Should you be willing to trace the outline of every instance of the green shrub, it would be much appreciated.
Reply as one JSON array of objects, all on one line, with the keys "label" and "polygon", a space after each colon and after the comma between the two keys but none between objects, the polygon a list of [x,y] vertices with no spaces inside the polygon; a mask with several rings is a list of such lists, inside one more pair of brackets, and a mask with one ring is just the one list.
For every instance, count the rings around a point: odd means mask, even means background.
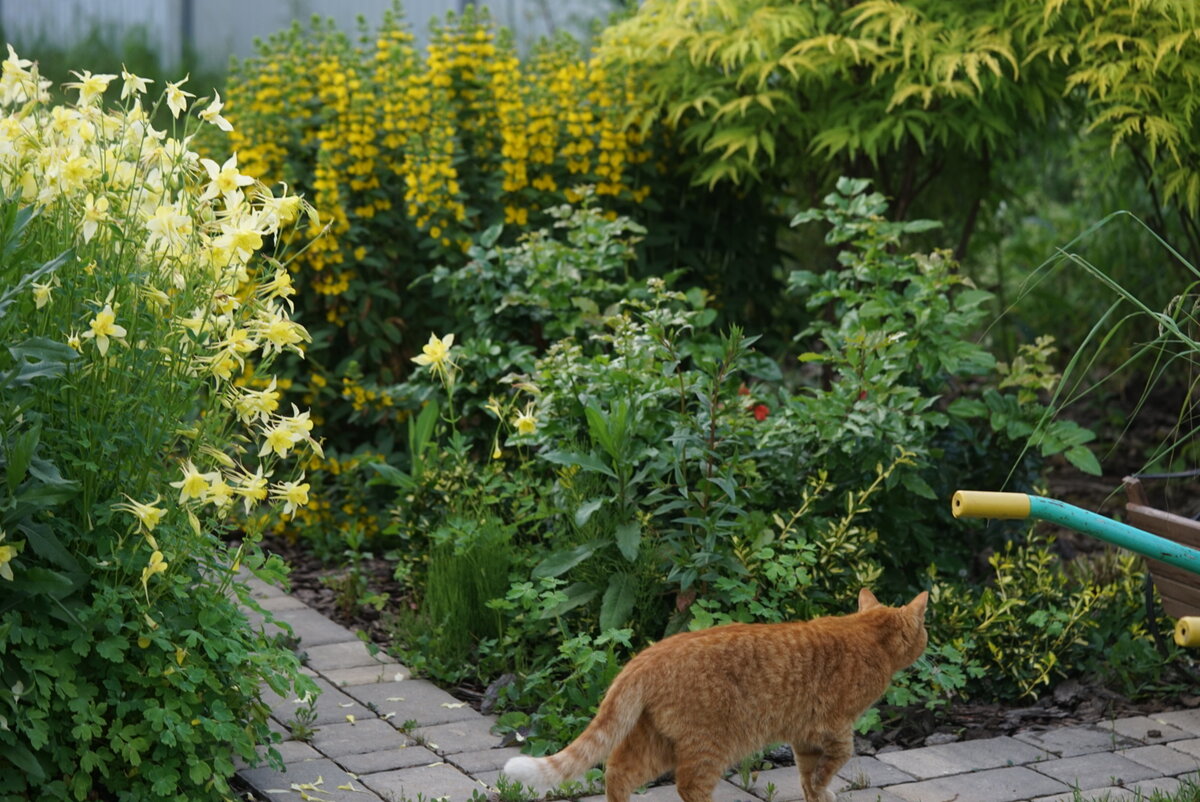
[{"label": "green shrub", "polygon": [[[269,364],[282,349],[300,351],[308,335],[288,317],[290,286],[285,268],[262,250],[263,242],[296,218],[303,203],[241,177],[234,164],[200,161],[185,143],[150,128],[134,75],[124,79],[132,94],[118,111],[102,108],[103,89],[116,76],[79,74],[77,104],[52,106],[36,70],[10,50],[0,80],[6,146],[0,156],[0,372],[0,465],[0,721],[0,792],[5,798],[218,800],[229,796],[235,757],[257,762],[256,746],[273,741],[261,688],[312,690],[294,655],[250,627],[237,602],[250,603],[238,566],[278,580],[284,573],[278,559],[265,561],[253,531],[236,548],[222,540],[236,514],[305,504],[308,486],[281,462],[291,452],[317,450],[307,413],[281,414]],[[197,116],[220,125],[219,104],[208,104]]]}]

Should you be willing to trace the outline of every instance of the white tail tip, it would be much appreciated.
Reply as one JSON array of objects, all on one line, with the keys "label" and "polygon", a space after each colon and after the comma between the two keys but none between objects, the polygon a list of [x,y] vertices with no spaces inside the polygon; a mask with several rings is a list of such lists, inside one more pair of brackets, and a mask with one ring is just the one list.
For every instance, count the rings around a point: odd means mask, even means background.
[{"label": "white tail tip", "polygon": [[547,790],[555,787],[559,784],[560,780],[550,768],[547,760],[525,756],[518,756],[508,760],[504,766],[503,773],[510,779],[536,790]]}]

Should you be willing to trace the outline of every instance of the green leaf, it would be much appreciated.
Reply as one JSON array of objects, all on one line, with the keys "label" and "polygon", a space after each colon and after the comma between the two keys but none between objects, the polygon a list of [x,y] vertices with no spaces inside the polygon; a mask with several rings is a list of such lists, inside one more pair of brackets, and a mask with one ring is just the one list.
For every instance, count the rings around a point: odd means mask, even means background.
[{"label": "green leaf", "polygon": [[1102,469],[1098,460],[1091,450],[1086,445],[1077,445],[1065,451],[1064,456],[1070,463],[1082,471],[1089,474],[1098,476],[1102,474]]},{"label": "green leaf", "polygon": [[17,487],[25,477],[33,457],[40,438],[40,429],[37,425],[12,438],[4,455],[7,461],[6,470],[7,483],[10,493],[15,494]]},{"label": "green leaf", "polygon": [[389,464],[381,462],[368,463],[368,467],[378,475],[367,481],[369,485],[384,484],[396,487],[407,489],[415,487],[416,483],[411,476]]},{"label": "green leaf", "polygon": [[543,459],[556,464],[578,467],[582,470],[603,474],[615,479],[616,475],[599,457],[592,453],[584,454],[562,451],[548,451],[540,455]]},{"label": "green leaf", "polygon": [[611,577],[602,599],[599,623],[601,631],[619,628],[627,622],[635,604],[637,592],[637,583],[635,577],[626,573],[617,573]]},{"label": "green leaf", "polygon": [[623,556],[631,562],[636,560],[639,549],[642,532],[639,522],[634,521],[617,526],[614,532],[618,548]]},{"label": "green leaf", "polygon": [[582,503],[575,513],[574,518],[576,526],[583,527],[594,513],[599,510],[604,503],[611,499],[605,498],[598,498]]},{"label": "green leaf", "polygon": [[41,557],[70,573],[79,574],[81,570],[77,561],[72,554],[59,540],[50,526],[42,523],[29,522],[22,525],[20,529],[26,536],[27,541],[32,550]]},{"label": "green leaf", "polygon": [[111,636],[101,641],[96,644],[96,652],[110,662],[119,663],[124,662],[124,653],[128,649],[129,644],[127,639],[119,636]]},{"label": "green leaf", "polygon": [[536,566],[532,572],[533,578],[544,578],[557,577],[589,558],[596,550],[599,544],[593,543],[588,543],[569,549],[553,553]]},{"label": "green leaf", "polygon": [[558,617],[575,608],[588,603],[599,594],[599,589],[587,583],[579,582],[571,585],[564,590],[565,598],[561,603],[541,613],[537,618],[544,619]]},{"label": "green leaf", "polygon": [[610,427],[610,419],[603,412],[593,405],[589,404],[584,409],[588,424],[590,436],[596,442],[613,458],[617,457],[616,445]]},{"label": "green leaf", "polygon": [[59,572],[40,567],[32,567],[19,574],[10,582],[6,583],[5,587],[14,591],[26,593],[33,595],[47,595],[53,598],[62,598],[71,594],[77,588],[77,583],[69,577]]},{"label": "green leaf", "polygon": [[916,474],[908,473],[904,473],[901,477],[901,484],[912,493],[920,497],[932,500],[936,500],[936,494],[924,478]]},{"label": "green leaf", "polygon": [[15,381],[18,386],[28,384],[38,378],[53,378],[61,376],[65,371],[67,363],[77,358],[78,354],[68,345],[47,338],[33,337],[19,344],[9,347],[9,352],[17,362],[18,370]]},{"label": "green leaf", "polygon": [[498,240],[503,230],[503,224],[497,223],[486,229],[479,237],[479,241],[482,246],[486,248],[492,248]]},{"label": "green leaf", "polygon": [[952,416],[966,419],[984,417],[988,414],[988,407],[983,401],[976,399],[971,399],[964,397],[960,397],[949,404],[946,411]]},{"label": "green leaf", "polygon": [[35,785],[43,783],[46,778],[45,771],[36,757],[24,746],[20,744],[7,744],[0,747],[0,755],[22,771]]}]

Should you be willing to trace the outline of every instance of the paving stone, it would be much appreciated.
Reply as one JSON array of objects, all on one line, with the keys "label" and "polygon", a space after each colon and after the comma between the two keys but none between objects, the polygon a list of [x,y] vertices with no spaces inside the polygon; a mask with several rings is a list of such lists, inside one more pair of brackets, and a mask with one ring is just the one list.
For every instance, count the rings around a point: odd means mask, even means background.
[{"label": "paving stone", "polygon": [[[631,796],[631,802],[679,802],[680,798],[673,783],[653,787],[646,790],[642,793],[636,793]],[[759,802],[758,798],[746,791],[728,782],[722,781],[715,788],[712,795],[713,802]],[[582,797],[578,802],[605,802],[606,798],[602,795]]]},{"label": "paving stone", "polygon": [[468,751],[448,755],[445,759],[453,765],[466,772],[473,774],[489,771],[499,771],[509,759],[522,755],[520,749],[513,747],[501,747],[475,751]]},{"label": "paving stone", "polygon": [[1196,735],[1200,735],[1200,707],[1186,710],[1153,714],[1149,717],[1161,723],[1166,724]]},{"label": "paving stone", "polygon": [[1095,725],[1097,729],[1115,732],[1123,736],[1148,744],[1158,744],[1192,737],[1189,732],[1147,716],[1141,716],[1120,719],[1110,722],[1103,722]]},{"label": "paving stone", "polygon": [[365,775],[360,775],[360,782],[389,802],[398,802],[403,798],[415,801],[421,794],[429,801],[443,799],[449,802],[468,802],[476,792],[486,793],[486,787],[444,762],[438,764]]},{"label": "paving stone", "polygon": [[1132,783],[1128,787],[1145,797],[1149,797],[1153,794],[1157,792],[1167,795],[1173,795],[1177,792],[1181,785],[1180,780],[1174,777],[1161,777]]},{"label": "paving stone", "polygon": [[307,650],[313,647],[334,643],[357,642],[358,638],[349,630],[331,621],[316,611],[306,606],[298,609],[281,610],[275,613],[276,618],[289,624],[300,643],[301,650]]},{"label": "paving stone", "polygon": [[886,789],[874,788],[863,789],[841,792],[836,795],[837,802],[908,802],[908,801]]},{"label": "paving stone", "polygon": [[1113,753],[1094,753],[1086,755],[1059,759],[1036,764],[1032,768],[1073,788],[1087,790],[1115,785],[1122,785],[1159,776],[1156,770]]},{"label": "paving stone", "polygon": [[[346,715],[351,715],[360,721],[376,717],[373,712],[323,679],[318,678],[314,680],[321,692],[316,701],[316,718],[311,724],[315,726],[347,722]],[[283,698],[268,688],[264,688],[263,699],[270,707],[275,718],[289,728],[291,721],[296,718],[296,711],[308,705],[293,694]]]},{"label": "paving stone", "polygon": [[441,757],[421,746],[413,744],[402,747],[368,752],[361,754],[344,755],[335,760],[347,771],[357,775],[369,774],[428,765],[441,762]]},{"label": "paving stone", "polygon": [[1154,769],[1164,775],[1170,776],[1200,769],[1200,759],[1186,754],[1165,745],[1151,745],[1117,752],[1121,756]]},{"label": "paving stone", "polygon": [[1011,767],[969,773],[889,786],[886,790],[911,802],[932,802],[955,799],[966,802],[1012,802],[1069,791],[1065,784],[1025,767]]},{"label": "paving stone", "polygon": [[[325,757],[308,743],[292,740],[272,745],[279,753],[284,763],[289,764]],[[265,759],[270,746],[258,746],[259,753]]]},{"label": "paving stone", "polygon": [[877,759],[918,779],[926,779],[957,774],[978,769],[990,769],[1030,763],[1053,757],[1041,748],[1005,736],[996,738],[975,740],[880,754]]},{"label": "paving stone", "polygon": [[[843,766],[830,786],[833,791],[839,793],[914,781],[914,777],[873,757],[867,756],[857,756],[852,758]],[[774,785],[774,802],[790,802],[804,799],[800,783],[798,768],[791,766],[772,769],[755,773],[747,789],[759,797],[767,797],[767,785]],[[740,787],[744,787],[739,776],[735,773],[728,780]]]},{"label": "paving stone", "polygon": [[236,575],[236,581],[240,582],[246,585],[249,590],[252,597],[256,599],[263,599],[273,597],[283,597],[288,595],[280,588],[274,585],[269,584],[259,579],[247,570],[241,568]]},{"label": "paving stone", "polygon": [[[841,778],[852,787],[860,788],[873,786],[878,787],[912,781],[915,777],[895,767],[876,758],[868,756],[857,756],[851,758],[836,775]],[[798,771],[793,767],[792,772]]]},{"label": "paving stone", "polygon": [[381,717],[394,713],[389,721],[398,728],[406,721],[413,720],[421,727],[479,718],[479,714],[467,705],[431,683],[423,680],[405,680],[403,681],[344,687],[344,692],[366,705],[374,705]]},{"label": "paving stone", "polygon": [[287,610],[303,609],[308,607],[303,602],[293,596],[285,595],[280,595],[276,596],[267,596],[256,600],[259,605],[265,610],[276,612]]},{"label": "paving stone", "polygon": [[372,654],[368,646],[359,639],[349,642],[341,642],[315,646],[302,646],[300,651],[303,662],[310,667],[323,673],[328,670],[373,666],[379,666],[386,662],[391,662],[381,653],[377,652],[378,656]]},{"label": "paving stone", "polygon": [[[364,789],[363,783],[352,778],[328,758],[288,764],[283,772],[268,768],[251,769],[241,772],[240,776],[266,799],[298,799],[298,794],[290,789],[293,784],[315,783],[319,779],[323,780],[317,791],[308,792],[330,802],[380,802],[379,796]],[[338,789],[342,785],[352,785],[356,790]],[[272,793],[283,790],[288,794]]]},{"label": "paving stone", "polygon": [[1014,739],[1030,744],[1062,757],[1072,757],[1091,753],[1136,747],[1140,744],[1111,731],[1103,731],[1089,726],[1076,726],[1042,731],[1027,731],[1015,734]]},{"label": "paving stone", "polygon": [[476,713],[474,719],[417,728],[413,733],[414,737],[424,742],[427,748],[444,755],[466,752],[475,752],[490,749],[499,745],[501,738],[490,731],[495,724],[494,718],[481,716]]},{"label": "paving stone", "polygon": [[411,675],[409,669],[398,663],[386,662],[376,664],[351,668],[344,668],[329,670],[324,670],[320,673],[333,684],[338,687],[346,687],[395,681],[396,676],[400,676],[402,680],[409,679]]},{"label": "paving stone", "polygon": [[1034,802],[1132,802],[1139,798],[1137,793],[1130,789],[1114,786],[1083,791],[1074,791],[1039,798]]},{"label": "paving stone", "polygon": [[[780,767],[758,772],[753,775],[748,786],[743,786],[740,778],[736,773],[729,778],[730,783],[743,787],[757,797],[765,799],[769,795],[768,786],[773,786],[773,802],[797,802],[804,799],[799,778],[798,769],[794,766],[789,767]],[[835,791],[846,784],[842,781],[836,779],[830,786]]]},{"label": "paving stone", "polygon": [[337,758],[345,755],[398,749],[410,743],[409,739],[395,730],[391,725],[377,718],[371,718],[351,724],[347,722],[324,725],[318,728],[311,742],[313,747],[329,758]]},{"label": "paving stone", "polygon": [[1173,749],[1200,759],[1200,738],[1192,739],[1172,742],[1169,747]]}]

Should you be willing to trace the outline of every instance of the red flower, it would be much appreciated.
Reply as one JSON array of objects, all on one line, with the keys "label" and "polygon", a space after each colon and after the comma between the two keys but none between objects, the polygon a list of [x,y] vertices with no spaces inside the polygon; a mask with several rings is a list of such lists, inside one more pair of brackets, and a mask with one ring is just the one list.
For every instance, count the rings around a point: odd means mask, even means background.
[{"label": "red flower", "polygon": [[766,419],[769,414],[769,408],[764,404],[753,405],[752,412],[756,420],[760,422]]}]

